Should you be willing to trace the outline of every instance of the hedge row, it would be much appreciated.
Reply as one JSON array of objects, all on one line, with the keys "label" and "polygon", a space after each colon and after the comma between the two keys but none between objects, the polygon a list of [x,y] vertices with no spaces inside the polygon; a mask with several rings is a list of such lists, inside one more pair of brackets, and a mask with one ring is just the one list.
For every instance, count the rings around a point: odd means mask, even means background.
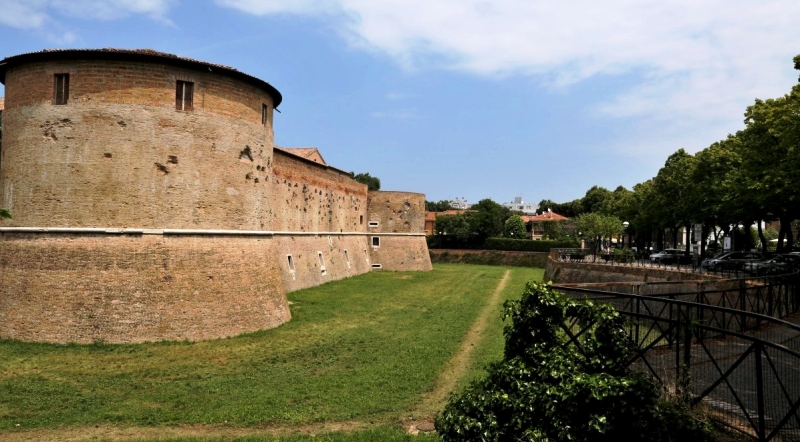
[{"label": "hedge row", "polygon": [[577,246],[573,241],[535,241],[523,239],[497,238],[489,238],[485,240],[484,249],[489,250],[519,251],[534,252],[548,252],[553,248],[572,248]]},{"label": "hedge row", "polygon": [[430,249],[429,254],[433,263],[449,263],[512,266],[541,268],[545,268],[548,255],[545,253],[521,253],[487,250],[482,251],[474,250],[446,250]]}]

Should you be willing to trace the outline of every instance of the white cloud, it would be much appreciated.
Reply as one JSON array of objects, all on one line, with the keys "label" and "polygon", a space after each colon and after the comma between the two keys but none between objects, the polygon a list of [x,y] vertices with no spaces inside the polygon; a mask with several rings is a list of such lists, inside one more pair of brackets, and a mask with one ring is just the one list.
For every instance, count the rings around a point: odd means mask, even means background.
[{"label": "white cloud", "polygon": [[[709,139],[708,131],[741,123],[743,109],[757,97],[765,98],[784,94],[796,80],[797,72],[791,69],[791,57],[800,52],[799,2],[728,0],[672,0],[668,1],[610,0],[602,2],[583,0],[327,0],[215,0],[219,5],[236,8],[249,14],[296,14],[328,16],[350,44],[390,55],[401,65],[411,69],[446,68],[491,77],[527,75],[550,88],[564,88],[599,75],[635,74],[638,79],[614,97],[591,108],[595,115],[614,118],[644,118],[665,136],[678,138],[677,128],[691,128],[695,139]],[[714,135],[722,139],[727,132]]]},{"label": "white cloud", "polygon": [[0,24],[22,29],[35,29],[41,27],[49,17],[43,12],[47,2],[43,0],[32,0],[28,1],[22,0],[0,0]]},{"label": "white cloud", "polygon": [[57,18],[53,18],[53,12],[66,16],[90,19],[111,20],[138,14],[147,15],[153,19],[167,23],[171,23],[166,16],[170,8],[178,0],[0,0],[0,24],[16,28],[42,31],[52,40],[70,42],[75,39],[74,32],[65,31],[54,34],[53,30],[62,28]]},{"label": "white cloud", "polygon": [[114,20],[136,14],[146,15],[154,19],[166,22],[170,22],[167,16],[169,9],[177,0],[50,0],[51,7],[68,16],[103,20]]}]

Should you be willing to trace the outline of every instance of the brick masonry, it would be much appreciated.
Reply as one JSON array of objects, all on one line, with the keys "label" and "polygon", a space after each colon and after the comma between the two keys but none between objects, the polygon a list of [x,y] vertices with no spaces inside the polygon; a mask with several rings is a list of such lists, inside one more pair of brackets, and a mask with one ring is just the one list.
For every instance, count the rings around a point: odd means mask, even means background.
[{"label": "brick masonry", "polygon": [[40,235],[0,234],[2,241],[0,248],[0,289],[0,336],[28,341],[65,342],[136,342],[166,340],[194,340],[224,337],[276,326],[290,319],[290,313],[275,260],[272,239],[146,235],[141,236],[75,235]]},{"label": "brick masonry", "polygon": [[[368,272],[377,261],[387,270],[429,270],[431,266],[423,234],[424,195],[402,192],[369,192],[343,171],[274,149],[272,120],[275,91],[261,81],[199,62],[179,63],[163,56],[109,57],[78,50],[74,59],[42,53],[33,59],[7,63],[3,75],[6,88],[3,143],[0,158],[0,206],[11,208],[14,219],[0,222],[0,227],[158,229],[189,229],[197,234],[33,233],[8,230],[0,233],[0,338],[50,342],[134,342],[180,339],[209,339],[274,327],[290,319],[285,292]],[[194,82],[194,110],[175,110],[176,80]],[[54,76],[68,72],[70,92],[66,106],[53,104]],[[382,234],[380,248],[371,248],[372,233]],[[369,219],[381,220],[378,232],[368,230]],[[245,232],[237,235],[218,235],[217,230]],[[268,108],[267,124],[262,124],[262,105]]]}]

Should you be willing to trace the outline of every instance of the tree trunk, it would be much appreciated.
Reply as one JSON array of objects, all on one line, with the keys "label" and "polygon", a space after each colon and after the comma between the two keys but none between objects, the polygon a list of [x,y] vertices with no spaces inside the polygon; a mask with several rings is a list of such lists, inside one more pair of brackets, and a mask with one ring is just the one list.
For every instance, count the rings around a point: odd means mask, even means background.
[{"label": "tree trunk", "polygon": [[786,238],[787,230],[791,231],[791,229],[786,229],[787,225],[784,221],[784,216],[779,218],[780,223],[780,227],[777,246],[776,251],[778,253],[784,253],[784,238]]},{"label": "tree trunk", "polygon": [[757,223],[758,234],[762,247],[761,246],[762,252],[762,253],[766,253],[767,251],[767,245],[766,238],[765,238],[763,230],[762,225],[763,220],[759,220]]}]

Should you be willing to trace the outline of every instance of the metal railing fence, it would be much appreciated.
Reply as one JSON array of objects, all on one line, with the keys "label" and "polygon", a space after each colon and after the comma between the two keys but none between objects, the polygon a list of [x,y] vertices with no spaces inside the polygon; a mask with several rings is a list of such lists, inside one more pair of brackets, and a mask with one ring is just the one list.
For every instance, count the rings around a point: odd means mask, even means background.
[{"label": "metal railing fence", "polygon": [[[667,388],[687,393],[693,404],[702,404],[715,421],[751,435],[761,441],[800,439],[800,326],[783,319],[795,319],[800,308],[797,273],[777,277],[720,281],[707,285],[702,281],[666,283],[607,283],[601,289],[555,284],[553,288],[573,298],[608,303],[629,319],[628,333],[639,349],[631,358],[630,367],[635,370],[650,373]],[[694,289],[664,293],[666,288],[691,288],[694,283]]]}]

